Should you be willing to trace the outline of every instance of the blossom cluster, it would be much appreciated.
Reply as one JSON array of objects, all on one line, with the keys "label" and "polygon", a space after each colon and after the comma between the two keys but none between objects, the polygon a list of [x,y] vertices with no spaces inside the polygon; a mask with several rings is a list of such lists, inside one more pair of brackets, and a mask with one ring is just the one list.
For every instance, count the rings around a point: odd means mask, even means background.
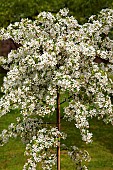
[{"label": "blossom cluster", "polygon": [[59,144],[59,138],[61,138],[65,139],[65,137],[66,137],[64,133],[59,132],[57,128],[52,128],[48,130],[47,128],[42,128],[41,131],[40,129],[36,135],[37,136],[33,136],[30,142],[26,146],[26,150],[25,154],[28,156],[30,156],[30,160],[29,158],[28,161],[24,166],[24,170],[29,169],[35,170],[37,163],[41,162],[43,170],[52,170],[52,166],[56,164],[56,155],[53,151],[55,150],[53,148],[57,147]]},{"label": "blossom cluster", "polygon": [[37,133],[41,128],[42,130],[43,124],[43,123],[42,119],[32,118],[25,118],[23,119],[19,117],[17,117],[16,121],[17,119],[16,123],[11,123],[8,127],[8,129],[4,129],[0,135],[0,144],[1,146],[8,142],[9,138],[13,137],[17,137],[17,135],[21,137],[22,142],[26,144],[30,142],[30,141],[34,135],[37,135]]},{"label": "blossom cluster", "polygon": [[88,152],[85,150],[83,151],[76,147],[77,146],[72,146],[71,149],[70,153],[69,151],[68,154],[72,159],[75,164],[77,170],[81,170],[79,169],[84,170],[88,170],[86,166],[81,164],[83,164],[83,161],[85,161],[89,162],[91,159]]},{"label": "blossom cluster", "polygon": [[[106,123],[110,122],[113,125],[113,104],[111,101],[111,95],[113,95],[113,81],[110,77],[110,73],[113,67],[113,40],[109,37],[109,33],[113,27],[113,9],[103,9],[98,16],[92,16],[89,18],[89,22],[82,25],[78,24],[77,20],[72,16],[68,16],[68,9],[62,9],[55,15],[49,12],[43,12],[38,15],[35,21],[27,19],[23,19],[19,22],[9,25],[6,29],[2,28],[0,31],[0,39],[12,38],[16,42],[21,44],[22,46],[16,50],[12,50],[7,57],[0,56],[0,63],[4,68],[8,70],[7,74],[4,78],[1,90],[4,94],[0,101],[0,117],[8,113],[12,109],[19,109],[24,122],[30,118],[31,120],[27,129],[30,139],[36,135],[37,147],[40,140],[43,144],[43,139],[48,143],[54,138],[46,136],[42,134],[43,130],[41,131],[39,129],[33,133],[30,132],[33,122],[31,118],[34,117],[42,117],[54,115],[56,110],[57,90],[58,90],[63,100],[66,96],[69,99],[63,110],[64,118],[70,121],[74,120],[76,128],[79,128],[83,140],[87,143],[92,142],[92,134],[89,130],[89,118],[95,117],[103,119]],[[2,132],[2,140],[6,142],[11,135],[11,129],[10,132],[6,130]],[[36,169],[37,160],[30,158],[28,164],[26,164],[24,168],[30,165]],[[32,141],[29,145],[31,149],[30,156],[37,155],[37,153],[33,149],[34,144]],[[16,131],[15,135],[18,134],[23,138],[26,126],[25,125],[21,131]],[[49,162],[53,165],[54,155]],[[40,137],[40,132],[42,135],[42,139],[38,140],[38,134]],[[41,161],[45,153],[39,157]],[[99,59],[102,62],[95,62]],[[42,148],[46,148],[45,143]],[[51,133],[47,130],[44,130],[48,133]],[[48,165],[47,161],[45,165]],[[13,124],[11,124],[12,128]]]}]

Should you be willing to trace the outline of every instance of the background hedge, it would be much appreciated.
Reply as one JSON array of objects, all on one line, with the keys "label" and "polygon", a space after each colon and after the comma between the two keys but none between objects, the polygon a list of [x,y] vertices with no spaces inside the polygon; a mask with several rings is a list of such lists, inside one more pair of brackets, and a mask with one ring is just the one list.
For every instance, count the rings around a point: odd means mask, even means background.
[{"label": "background hedge", "polygon": [[54,13],[58,12],[60,8],[64,8],[65,7],[69,8],[70,12],[71,15],[75,16],[79,23],[83,23],[86,22],[90,15],[91,16],[93,14],[97,14],[101,9],[106,8],[113,8],[113,1],[111,0],[67,0],[28,0],[0,0],[0,27],[6,27],[11,23],[15,22],[16,21],[20,21],[21,18],[28,18],[33,19],[42,11],[49,11]]}]

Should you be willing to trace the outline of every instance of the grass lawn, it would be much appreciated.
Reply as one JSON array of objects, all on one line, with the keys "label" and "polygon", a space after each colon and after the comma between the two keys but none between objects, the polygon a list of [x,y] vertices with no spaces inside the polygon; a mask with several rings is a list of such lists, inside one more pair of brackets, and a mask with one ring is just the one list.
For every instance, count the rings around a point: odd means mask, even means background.
[{"label": "grass lawn", "polygon": [[[67,146],[74,145],[78,146],[82,149],[86,149],[90,154],[91,158],[91,162],[87,164],[89,170],[113,170],[113,126],[109,125],[105,125],[101,120],[97,120],[95,117],[94,119],[90,120],[90,131],[93,132],[93,143],[91,144],[86,145],[81,139],[81,137],[79,133],[79,130],[75,128],[74,122],[66,122],[65,120],[61,120],[61,130],[67,133],[67,138],[64,142]],[[21,143],[20,138],[15,138],[17,139],[11,139],[7,144],[2,147],[0,147],[0,170],[21,170],[26,160],[24,153],[25,145]],[[75,168],[74,164],[67,155],[67,151],[62,149],[61,152],[61,170],[75,170]],[[0,132],[5,128],[12,122],[15,122],[16,117],[19,113],[11,112],[1,118],[0,119]],[[3,74],[0,74],[0,84],[2,84],[2,80]],[[37,170],[41,170],[40,166],[39,168],[38,166]]]}]

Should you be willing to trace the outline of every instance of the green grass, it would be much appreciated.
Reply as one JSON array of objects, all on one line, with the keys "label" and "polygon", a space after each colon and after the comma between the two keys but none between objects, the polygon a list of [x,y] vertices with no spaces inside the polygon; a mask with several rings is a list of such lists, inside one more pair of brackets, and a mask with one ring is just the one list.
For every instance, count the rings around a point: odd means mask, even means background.
[{"label": "green grass", "polygon": [[25,162],[24,152],[25,146],[23,145],[22,144],[20,140],[18,139],[13,139],[13,140],[11,139],[5,146],[1,147],[0,148],[0,169],[3,170],[21,170]]},{"label": "green grass", "polygon": [[[95,117],[94,119],[90,120],[90,131],[93,132],[93,143],[91,144],[86,145],[81,139],[81,137],[78,129],[75,128],[74,122],[66,122],[66,121],[62,119],[61,122],[61,130],[67,133],[67,138],[64,142],[67,146],[74,145],[78,146],[82,149],[86,149],[90,154],[91,158],[91,162],[86,164],[88,165],[89,170],[113,170],[113,126],[111,125],[105,125],[101,120],[97,120]],[[7,144],[2,147],[0,147],[0,170],[21,170],[26,160],[24,153],[25,145],[21,143],[20,139],[18,138],[16,139],[11,139]],[[65,150],[61,150],[61,170],[75,170],[75,168],[74,164],[67,155],[67,151]],[[11,112],[1,118],[0,119],[0,132],[5,128],[12,122],[15,122],[16,118],[16,117],[20,113]],[[3,76],[1,73],[0,78],[0,84],[2,84],[2,80]],[[40,166],[38,166],[37,170],[41,170]],[[55,170],[55,169],[56,168],[52,169]]]}]

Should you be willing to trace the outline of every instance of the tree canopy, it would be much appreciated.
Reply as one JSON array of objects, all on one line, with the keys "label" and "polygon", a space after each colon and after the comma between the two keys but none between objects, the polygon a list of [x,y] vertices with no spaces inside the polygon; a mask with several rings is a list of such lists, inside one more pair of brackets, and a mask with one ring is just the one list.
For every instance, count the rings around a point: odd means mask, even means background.
[{"label": "tree canopy", "polygon": [[[38,163],[41,162],[44,170],[50,170],[55,163],[56,159],[56,155],[53,148],[58,147],[60,139],[65,139],[66,137],[63,131],[59,130],[57,126],[52,127],[47,124],[45,127],[41,126],[43,124],[43,120],[46,116],[50,117],[56,113],[56,103],[60,94],[61,98],[61,104],[64,100],[67,104],[63,107],[62,114],[64,120],[73,122],[76,128],[78,128],[82,137],[82,140],[88,143],[92,142],[92,134],[90,130],[89,118],[98,117],[96,118],[101,119],[106,123],[111,123],[113,126],[113,104],[111,100],[111,95],[113,95],[113,80],[108,76],[113,67],[113,40],[109,38],[109,33],[113,26],[113,9],[103,9],[97,16],[93,15],[90,17],[88,22],[82,25],[72,16],[68,15],[69,10],[65,8],[54,14],[47,12],[41,12],[34,21],[27,19],[21,19],[21,21],[9,25],[6,29],[2,28],[0,31],[0,38],[4,40],[10,38],[14,40],[17,44],[19,43],[22,45],[16,50],[12,50],[8,55],[8,57],[2,56],[0,58],[0,64],[9,71],[4,78],[2,90],[4,94],[0,101],[0,116],[3,116],[11,110],[18,109],[20,115],[17,119],[17,123],[11,123],[0,135],[0,145],[6,144],[10,137],[14,137],[21,136],[22,141],[26,143],[26,149],[25,153],[28,157],[28,161],[25,165],[23,169],[35,170]],[[72,146],[72,151],[70,155],[74,161],[75,160],[77,166],[81,166],[80,162],[83,160],[89,160],[89,155],[85,152],[78,152],[77,146]],[[84,165],[81,169],[88,169]]]}]

